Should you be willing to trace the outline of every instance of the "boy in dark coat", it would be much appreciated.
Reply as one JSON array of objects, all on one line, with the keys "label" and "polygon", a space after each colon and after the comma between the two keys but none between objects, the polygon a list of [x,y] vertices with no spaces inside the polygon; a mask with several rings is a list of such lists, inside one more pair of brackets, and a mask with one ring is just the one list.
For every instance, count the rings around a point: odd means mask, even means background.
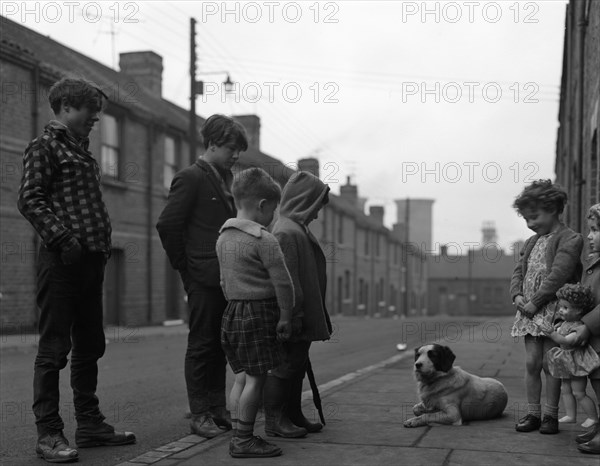
[{"label": "boy in dark coat", "polygon": [[293,438],[303,436],[308,432],[317,432],[323,427],[321,423],[312,423],[306,419],[301,410],[301,400],[302,386],[308,363],[310,345],[313,341],[328,340],[332,332],[331,321],[325,305],[326,283],[326,265],[325,256],[318,242],[307,226],[317,217],[320,210],[328,201],[329,187],[310,173],[301,171],[292,175],[283,189],[279,217],[273,227],[272,232],[279,242],[294,285],[295,303],[292,315],[293,332],[290,341],[283,343],[285,354],[283,365],[271,371],[264,388],[263,395],[266,421],[265,428],[267,435]]},{"label": "boy in dark coat", "polygon": [[220,432],[220,428],[231,429],[230,417],[225,407],[226,365],[225,356],[220,343],[221,320],[227,303],[220,286],[219,266],[215,247],[220,228],[226,220],[237,215],[230,188],[233,178],[231,169],[239,157],[240,152],[246,150],[248,146],[245,130],[241,124],[224,115],[212,115],[203,125],[202,134],[206,152],[193,165],[177,173],[172,182],[167,203],[156,225],[164,248],[173,268],[179,271],[188,297],[189,317],[189,332],[185,363],[185,376],[188,398],[192,419],[191,432],[206,438],[212,438]]}]

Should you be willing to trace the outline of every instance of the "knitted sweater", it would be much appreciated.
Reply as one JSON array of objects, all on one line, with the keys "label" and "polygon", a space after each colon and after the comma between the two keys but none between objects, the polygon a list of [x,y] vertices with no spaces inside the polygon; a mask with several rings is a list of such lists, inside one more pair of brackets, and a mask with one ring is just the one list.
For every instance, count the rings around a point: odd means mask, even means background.
[{"label": "knitted sweater", "polygon": [[280,309],[292,311],[294,304],[294,292],[290,275],[284,261],[284,257],[279,244],[275,237],[262,226],[249,220],[233,218],[226,221],[220,230],[220,235],[215,246],[220,266],[221,286],[227,300],[261,300],[276,297]]},{"label": "knitted sweater", "polygon": [[[575,232],[562,224],[557,231],[552,235],[547,244],[545,258],[546,256],[547,275],[531,299],[532,303],[539,309],[556,298],[556,293],[564,284],[577,282],[581,276],[582,268],[580,257],[583,247],[583,239],[581,234]],[[518,263],[513,272],[510,289],[511,297],[513,301],[517,295],[523,295],[523,281],[527,271],[527,262],[535,244],[540,236],[535,234],[526,241]]]}]

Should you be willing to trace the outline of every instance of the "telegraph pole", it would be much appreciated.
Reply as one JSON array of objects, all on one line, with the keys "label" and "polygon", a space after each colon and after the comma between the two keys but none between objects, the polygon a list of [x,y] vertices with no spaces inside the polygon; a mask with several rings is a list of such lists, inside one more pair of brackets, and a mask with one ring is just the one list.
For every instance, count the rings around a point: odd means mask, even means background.
[{"label": "telegraph pole", "polygon": [[195,29],[196,20],[194,18],[190,18],[190,104],[189,127],[189,151],[190,163],[193,164],[196,159],[197,132],[196,123],[196,62],[197,58],[196,54]]},{"label": "telegraph pole", "polygon": [[408,317],[409,315],[409,307],[410,301],[409,297],[410,275],[410,236],[409,232],[410,226],[410,201],[408,197],[406,198],[405,217],[405,230],[406,258],[406,262],[404,282],[405,288],[404,302],[405,316]]}]

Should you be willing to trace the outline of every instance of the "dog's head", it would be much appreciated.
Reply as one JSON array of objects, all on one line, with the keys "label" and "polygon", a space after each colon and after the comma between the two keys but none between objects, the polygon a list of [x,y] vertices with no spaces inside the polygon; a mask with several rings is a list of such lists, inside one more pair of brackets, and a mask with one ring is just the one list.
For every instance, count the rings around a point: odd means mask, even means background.
[{"label": "dog's head", "polygon": [[449,347],[436,344],[428,344],[415,349],[415,359],[414,368],[416,379],[430,378],[439,372],[447,372],[450,370],[455,359],[455,355]]}]

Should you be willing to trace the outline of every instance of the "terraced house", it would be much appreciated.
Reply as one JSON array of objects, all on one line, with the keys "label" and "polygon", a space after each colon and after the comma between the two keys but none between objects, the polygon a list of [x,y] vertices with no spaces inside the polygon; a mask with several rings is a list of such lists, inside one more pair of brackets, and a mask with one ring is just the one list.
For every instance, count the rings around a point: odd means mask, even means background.
[{"label": "terraced house", "polygon": [[[0,50],[2,98],[0,138],[1,168],[0,232],[1,236],[0,321],[4,333],[35,327],[38,316],[35,300],[36,251],[40,247],[38,236],[17,210],[16,201],[22,166],[22,153],[28,142],[39,134],[52,115],[47,100],[49,86],[64,75],[75,75],[94,80],[108,94],[110,101],[90,137],[90,149],[101,165],[103,193],[113,224],[113,252],[105,272],[105,324],[126,326],[158,324],[166,320],[187,318],[185,296],[177,273],[171,269],[155,229],[156,221],[165,204],[172,177],[178,170],[190,164],[189,147],[189,111],[162,98],[162,57],[151,51],[121,53],[118,71],[4,17],[0,17],[2,33]],[[425,254],[402,243],[401,226],[392,231],[383,226],[383,207],[371,206],[370,215],[364,215],[357,188],[348,181],[338,196],[334,195],[312,228],[327,254],[329,280],[327,302],[330,312],[354,315],[391,315],[421,312],[427,307],[426,288],[427,279]],[[260,165],[283,185],[292,172],[290,168],[260,150],[260,119],[253,114],[235,117],[247,128],[251,146],[241,157],[237,169]],[[298,161],[298,166],[319,175],[319,160],[309,158]],[[203,118],[197,117],[198,138]],[[406,294],[407,272],[412,285]]]}]

